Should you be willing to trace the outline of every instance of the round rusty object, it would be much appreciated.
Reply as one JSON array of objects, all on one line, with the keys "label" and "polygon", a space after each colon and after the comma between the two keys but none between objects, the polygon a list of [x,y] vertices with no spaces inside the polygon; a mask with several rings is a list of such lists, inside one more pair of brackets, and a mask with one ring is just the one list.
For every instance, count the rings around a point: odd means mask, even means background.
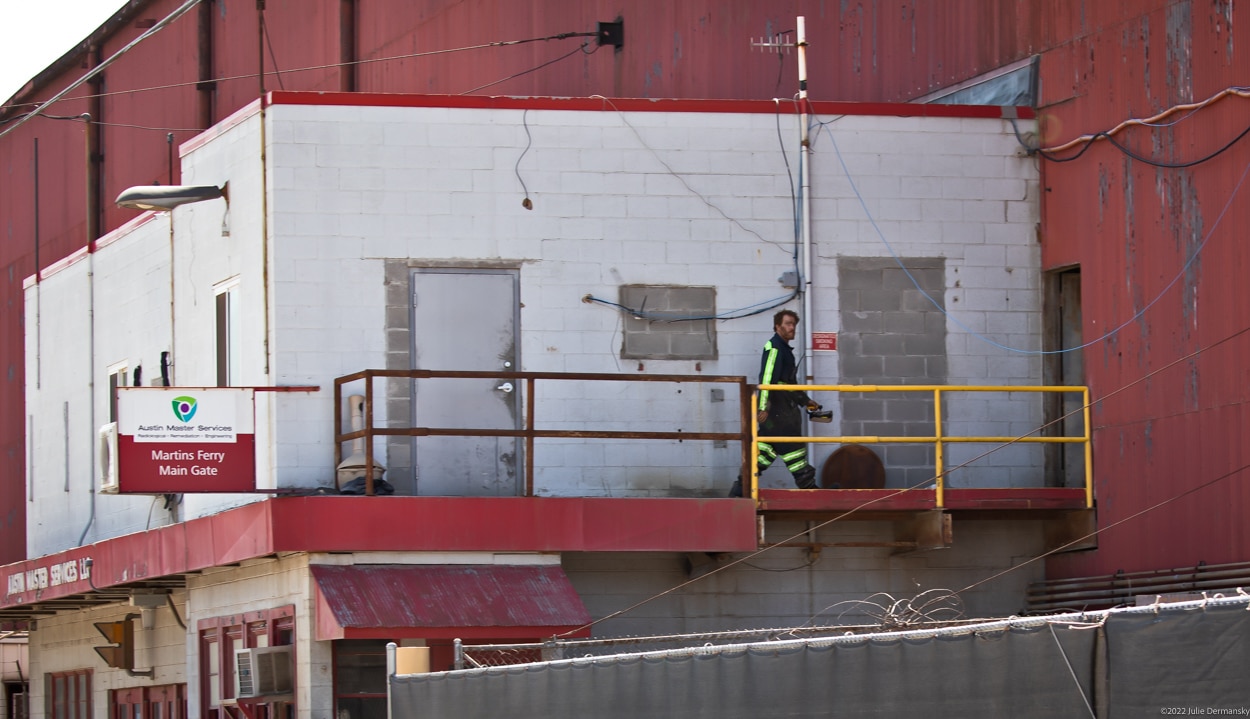
[{"label": "round rusty object", "polygon": [[827,489],[876,489],[883,488],[885,483],[885,471],[881,460],[874,451],[865,446],[852,444],[840,447],[823,464],[820,476],[820,487]]}]

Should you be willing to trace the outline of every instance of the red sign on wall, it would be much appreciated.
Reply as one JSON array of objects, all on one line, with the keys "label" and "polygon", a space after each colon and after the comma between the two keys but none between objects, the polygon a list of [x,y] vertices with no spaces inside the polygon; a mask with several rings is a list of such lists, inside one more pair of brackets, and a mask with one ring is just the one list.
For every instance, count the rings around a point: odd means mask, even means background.
[{"label": "red sign on wall", "polygon": [[812,332],[812,349],[816,351],[837,351],[837,332]]},{"label": "red sign on wall", "polygon": [[117,492],[145,494],[255,492],[254,392],[250,389],[228,388],[135,388],[118,388]]}]

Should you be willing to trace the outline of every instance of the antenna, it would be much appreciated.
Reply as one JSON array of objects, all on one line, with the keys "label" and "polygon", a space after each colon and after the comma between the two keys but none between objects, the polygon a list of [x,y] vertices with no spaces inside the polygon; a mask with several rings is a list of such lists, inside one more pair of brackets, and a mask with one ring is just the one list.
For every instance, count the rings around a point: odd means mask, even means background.
[{"label": "antenna", "polygon": [[789,31],[770,36],[762,37],[758,40],[751,38],[751,47],[758,48],[765,52],[770,52],[776,54],[790,54],[790,50],[797,44],[790,42]]}]

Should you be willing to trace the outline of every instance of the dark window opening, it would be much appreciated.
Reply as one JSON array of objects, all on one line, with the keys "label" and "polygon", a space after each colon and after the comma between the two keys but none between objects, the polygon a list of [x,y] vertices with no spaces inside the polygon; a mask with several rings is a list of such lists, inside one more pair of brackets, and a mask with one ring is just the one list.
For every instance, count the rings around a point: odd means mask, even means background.
[{"label": "dark window opening", "polygon": [[[1045,280],[1043,347],[1046,352],[1043,364],[1043,380],[1046,385],[1081,386],[1085,384],[1083,350],[1077,349],[1083,345],[1080,268],[1075,267],[1049,273]],[[1084,487],[1084,454],[1082,445],[1058,443],[1045,445],[1045,475],[1048,486]],[[1044,436],[1080,436],[1083,432],[1082,395],[1074,392],[1046,393]]]}]

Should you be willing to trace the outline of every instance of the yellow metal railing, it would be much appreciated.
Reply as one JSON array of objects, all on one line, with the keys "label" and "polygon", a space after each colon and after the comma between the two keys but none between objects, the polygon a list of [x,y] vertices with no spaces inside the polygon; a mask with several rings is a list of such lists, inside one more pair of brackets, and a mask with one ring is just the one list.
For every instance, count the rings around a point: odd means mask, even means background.
[{"label": "yellow metal railing", "polygon": [[[793,437],[761,436],[755,411],[751,412],[751,458],[752,476],[750,496],[758,501],[759,468],[758,464],[759,442],[821,443],[841,444],[932,443],[935,448],[935,477],[936,507],[943,508],[946,475],[944,445],[955,443],[1012,444],[1040,443],[1045,444],[1084,444],[1084,485],[1087,507],[1093,507],[1091,438],[1089,392],[1087,387],[1061,386],[969,386],[947,385],[789,385],[757,385],[753,407],[758,407],[758,390],[801,390],[808,393],[827,392],[863,393],[892,392],[932,393],[934,410],[934,436],[817,436]],[[1046,428],[1042,426],[1025,436],[952,436],[943,432],[942,394],[961,393],[1081,393],[1082,403],[1083,431],[1081,436],[1035,436]]]}]

